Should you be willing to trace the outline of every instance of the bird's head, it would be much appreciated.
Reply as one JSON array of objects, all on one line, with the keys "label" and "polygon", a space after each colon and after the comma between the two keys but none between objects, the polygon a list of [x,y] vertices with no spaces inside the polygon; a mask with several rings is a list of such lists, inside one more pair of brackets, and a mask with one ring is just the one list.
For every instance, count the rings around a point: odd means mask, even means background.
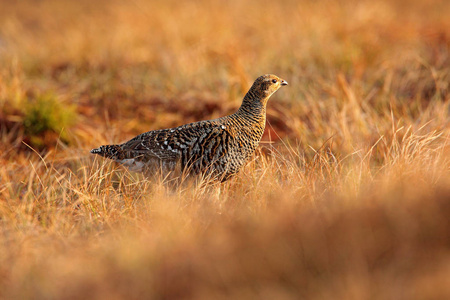
[{"label": "bird's head", "polygon": [[284,80],[275,75],[269,74],[265,75],[263,75],[257,78],[254,83],[252,87],[252,89],[259,91],[263,93],[263,95],[267,97],[272,95],[275,91],[276,92],[281,86],[289,84]]},{"label": "bird's head", "polygon": [[247,100],[253,101],[258,101],[265,106],[267,102],[271,95],[277,91],[280,87],[289,84],[284,80],[275,75],[267,74],[268,75],[263,75],[257,78],[248,92],[246,96]]}]

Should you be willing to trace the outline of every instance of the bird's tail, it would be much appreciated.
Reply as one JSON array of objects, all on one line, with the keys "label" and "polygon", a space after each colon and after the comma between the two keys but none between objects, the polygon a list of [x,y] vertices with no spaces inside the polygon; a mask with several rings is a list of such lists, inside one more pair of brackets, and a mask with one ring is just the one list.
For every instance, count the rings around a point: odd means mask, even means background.
[{"label": "bird's tail", "polygon": [[114,159],[120,159],[120,155],[121,157],[122,151],[119,145],[103,145],[98,148],[92,149],[90,152],[90,153],[99,155],[107,158]]}]

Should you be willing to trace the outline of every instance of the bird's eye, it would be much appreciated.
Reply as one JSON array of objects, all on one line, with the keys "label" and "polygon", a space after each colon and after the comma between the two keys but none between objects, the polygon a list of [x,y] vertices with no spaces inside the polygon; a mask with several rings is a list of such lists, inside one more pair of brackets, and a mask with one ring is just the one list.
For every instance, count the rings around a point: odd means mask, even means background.
[{"label": "bird's eye", "polygon": [[277,83],[277,80],[275,79],[272,80],[273,83]]}]

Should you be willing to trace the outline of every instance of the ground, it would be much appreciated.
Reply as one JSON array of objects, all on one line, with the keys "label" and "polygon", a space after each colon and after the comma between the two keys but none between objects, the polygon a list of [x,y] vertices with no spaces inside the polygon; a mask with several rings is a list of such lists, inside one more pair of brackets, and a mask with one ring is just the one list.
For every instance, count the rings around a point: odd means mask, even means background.
[{"label": "ground", "polygon": [[[348,1],[185,1],[84,1],[1,1],[0,20],[0,299],[181,299],[450,299],[450,18],[450,1]],[[290,82],[268,101],[267,126],[262,145],[246,168],[235,177],[222,185],[169,187],[159,180],[146,178],[88,153],[100,145],[125,141],[142,132],[223,116],[236,110],[254,78],[270,72]]]}]

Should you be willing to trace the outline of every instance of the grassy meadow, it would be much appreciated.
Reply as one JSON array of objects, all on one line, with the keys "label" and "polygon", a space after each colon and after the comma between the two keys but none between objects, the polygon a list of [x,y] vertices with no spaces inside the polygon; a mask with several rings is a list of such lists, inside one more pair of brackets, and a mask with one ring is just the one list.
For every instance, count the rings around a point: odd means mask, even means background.
[{"label": "grassy meadow", "polygon": [[[243,1],[71,0],[15,1],[0,0],[0,299],[450,299],[450,0],[315,1]],[[159,180],[146,178],[89,153],[92,148],[129,139],[143,132],[234,113],[254,79],[263,74],[274,73],[290,83],[276,93],[268,103],[266,131],[259,150],[242,172],[222,185],[169,187]]]}]

